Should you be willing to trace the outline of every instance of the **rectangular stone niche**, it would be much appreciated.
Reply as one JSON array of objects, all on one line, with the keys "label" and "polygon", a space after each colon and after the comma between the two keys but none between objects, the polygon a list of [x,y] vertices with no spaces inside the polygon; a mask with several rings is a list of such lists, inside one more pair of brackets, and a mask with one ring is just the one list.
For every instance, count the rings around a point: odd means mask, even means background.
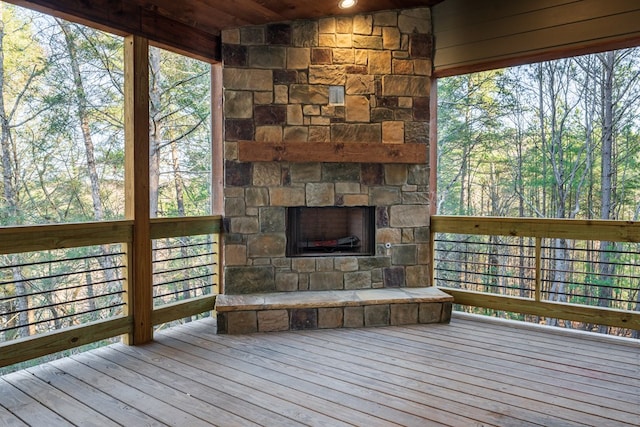
[{"label": "rectangular stone niche", "polygon": [[365,206],[357,207],[293,207],[287,208],[287,256],[293,257],[308,256],[374,255],[375,247],[375,207]]}]

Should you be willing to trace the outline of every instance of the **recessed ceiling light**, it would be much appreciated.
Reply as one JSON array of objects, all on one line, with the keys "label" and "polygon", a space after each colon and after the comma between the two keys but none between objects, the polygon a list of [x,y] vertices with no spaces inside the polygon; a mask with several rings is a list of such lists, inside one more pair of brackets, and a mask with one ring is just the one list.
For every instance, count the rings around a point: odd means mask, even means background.
[{"label": "recessed ceiling light", "polygon": [[338,4],[339,7],[343,9],[345,9],[353,7],[357,2],[357,0],[340,0]]}]

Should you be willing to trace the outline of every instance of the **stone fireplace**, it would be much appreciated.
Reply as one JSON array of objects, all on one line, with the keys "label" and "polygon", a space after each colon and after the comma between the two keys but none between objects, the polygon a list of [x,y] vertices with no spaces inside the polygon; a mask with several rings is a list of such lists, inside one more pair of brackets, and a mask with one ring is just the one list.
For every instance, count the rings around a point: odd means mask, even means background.
[{"label": "stone fireplace", "polygon": [[[285,291],[349,290],[429,286],[429,173],[427,160],[429,127],[429,97],[432,48],[430,14],[428,7],[241,28],[223,32],[222,40],[225,129],[225,231],[224,236],[225,264],[223,292],[230,295]],[[306,207],[310,213],[327,207],[344,209],[364,207],[360,221],[369,221],[370,237],[348,231],[308,237],[310,241],[331,240],[355,235],[367,245],[366,250],[295,253],[287,227],[297,209]],[[317,153],[347,151],[353,148],[354,152],[339,158],[324,159]],[[392,154],[374,160],[367,154],[379,148]],[[406,155],[405,146],[420,156]]]},{"label": "stone fireplace", "polygon": [[368,206],[340,207],[287,207],[286,231],[287,245],[286,257],[304,256],[346,256],[350,255],[371,256],[375,255],[375,207]]}]

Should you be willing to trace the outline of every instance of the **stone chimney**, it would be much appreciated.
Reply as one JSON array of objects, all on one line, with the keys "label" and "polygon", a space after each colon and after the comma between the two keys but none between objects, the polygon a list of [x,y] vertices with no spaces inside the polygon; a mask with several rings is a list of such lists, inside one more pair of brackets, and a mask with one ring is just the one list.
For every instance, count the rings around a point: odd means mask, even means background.
[{"label": "stone chimney", "polygon": [[[430,9],[420,8],[240,28],[223,32],[222,41],[225,130],[225,230],[224,239],[225,263],[224,294],[239,294],[260,292],[429,286],[429,173],[427,161],[399,163],[360,161],[354,157],[342,162],[294,160],[242,161],[243,151],[251,151],[255,144],[308,144],[309,153],[325,144],[418,144],[428,154],[429,116],[429,98],[432,49]],[[290,257],[286,255],[287,208],[303,206],[375,206],[375,254],[368,256],[351,255]]]}]

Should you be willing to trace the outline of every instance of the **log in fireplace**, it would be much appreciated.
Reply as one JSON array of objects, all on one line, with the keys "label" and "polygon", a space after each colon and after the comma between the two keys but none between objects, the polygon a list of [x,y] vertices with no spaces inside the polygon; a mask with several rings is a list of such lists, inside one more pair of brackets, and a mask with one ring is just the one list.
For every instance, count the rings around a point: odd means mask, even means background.
[{"label": "log in fireplace", "polygon": [[337,256],[346,254],[353,255],[373,255],[375,251],[375,207],[364,206],[356,207],[291,207],[287,209],[287,256]]}]

